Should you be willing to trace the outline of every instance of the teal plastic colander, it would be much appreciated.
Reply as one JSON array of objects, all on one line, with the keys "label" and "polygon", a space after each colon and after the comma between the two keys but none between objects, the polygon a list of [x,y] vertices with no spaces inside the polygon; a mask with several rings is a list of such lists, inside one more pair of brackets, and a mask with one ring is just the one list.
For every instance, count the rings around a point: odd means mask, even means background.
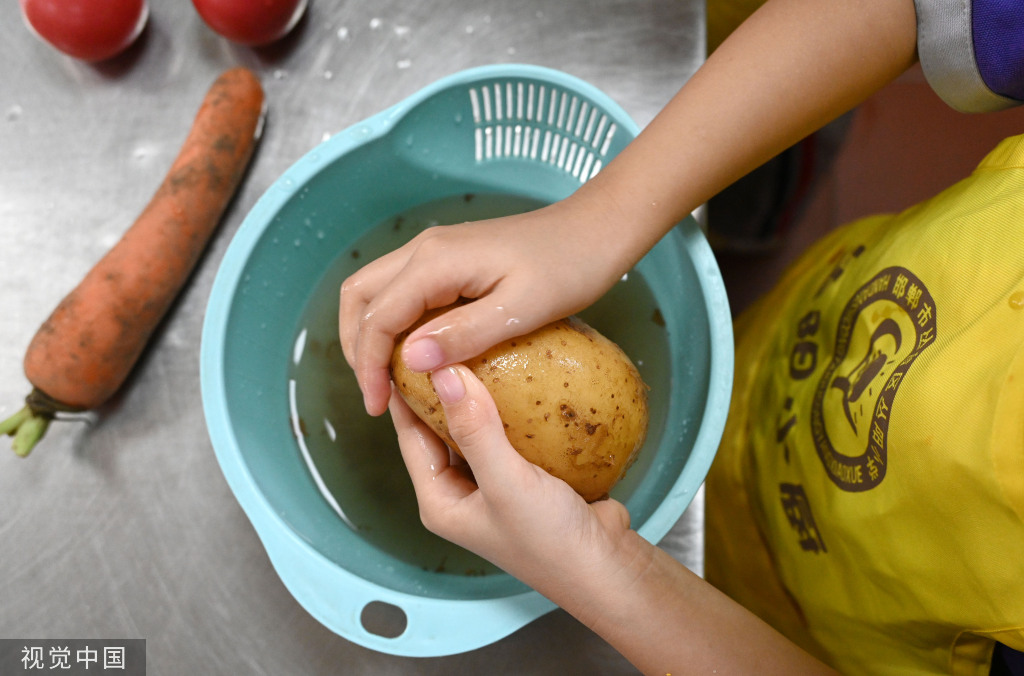
[{"label": "teal plastic colander", "polygon": [[[207,424],[217,458],[230,487],[257,532],[279,576],[295,598],[324,625],[345,638],[375,650],[406,656],[435,656],[466,651],[494,642],[554,608],[549,601],[506,574],[466,576],[439,573],[403,562],[367,541],[331,508],[304,460],[289,419],[288,367],[295,345],[295,330],[308,297],[340,255],[368,229],[410,208],[454,195],[489,193],[512,195],[547,203],[566,197],[595,174],[639,132],[635,123],[609,98],[589,84],[559,71],[522,65],[503,65],[467,70],[445,78],[396,105],[330,138],[297,161],[258,201],[230,243],[214,282],[202,331],[201,386]],[[733,352],[730,312],[717,264],[697,224],[690,217],[673,229],[637,266],[656,299],[669,344],[669,386],[650,395],[663,412],[649,431],[643,462],[612,495],[626,504],[639,534],[657,543],[683,514],[706,475],[722,433],[731,391]],[[382,607],[402,617],[397,631],[382,631],[367,621],[368,609]],[[309,237],[310,220],[329,214],[334,227],[319,226],[315,246],[282,246]]]}]

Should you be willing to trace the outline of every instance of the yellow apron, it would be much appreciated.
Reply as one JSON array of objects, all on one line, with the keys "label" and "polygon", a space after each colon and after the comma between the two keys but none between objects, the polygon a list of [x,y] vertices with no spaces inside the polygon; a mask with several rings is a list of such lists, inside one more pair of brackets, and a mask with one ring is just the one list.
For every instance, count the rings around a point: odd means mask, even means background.
[{"label": "yellow apron", "polygon": [[737,320],[735,391],[721,448],[707,480],[707,579],[844,674],[987,674],[995,640],[1024,651],[1024,135],[1004,140],[969,177],[928,201],[899,214],[872,217],[849,224],[817,243],[786,272],[778,286]]}]

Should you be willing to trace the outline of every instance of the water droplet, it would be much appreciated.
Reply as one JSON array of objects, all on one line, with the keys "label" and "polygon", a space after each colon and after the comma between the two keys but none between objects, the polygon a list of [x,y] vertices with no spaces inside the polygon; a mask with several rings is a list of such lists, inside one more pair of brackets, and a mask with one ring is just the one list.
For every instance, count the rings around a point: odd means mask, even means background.
[{"label": "water droplet", "polygon": [[324,79],[329,80],[333,79],[334,73],[330,70],[325,70],[323,74]]},{"label": "water droplet", "polygon": [[396,62],[396,66],[400,69],[406,69],[410,67],[412,63],[410,59],[402,59]]},{"label": "water droplet", "polygon": [[301,239],[297,238],[293,240],[293,245],[297,248],[301,246]]},{"label": "water droplet", "polygon": [[1024,309],[1024,291],[1015,291],[1009,298],[1009,304],[1011,308],[1015,310],[1019,310]]},{"label": "water droplet", "polygon": [[461,113],[456,113],[454,117],[454,120],[456,124],[461,124],[462,120],[463,122],[463,117]]},{"label": "water droplet", "polygon": [[22,107],[18,104],[14,104],[7,109],[6,116],[7,121],[12,122],[17,121],[22,115],[24,111]]},{"label": "water droplet", "polygon": [[331,441],[336,441],[337,437],[337,433],[335,428],[331,422],[325,417],[323,420],[324,427]]},{"label": "water droplet", "polygon": [[275,69],[273,73],[274,79],[278,80],[282,80],[288,78],[288,72],[283,69]]},{"label": "water droplet", "polygon": [[472,34],[474,32],[475,28],[471,25],[467,25],[465,28],[465,32],[468,34]]},{"label": "water droplet", "polygon": [[337,31],[337,36],[339,40],[346,40],[349,35],[349,31],[347,27],[341,26]]},{"label": "water droplet", "polygon": [[410,28],[407,26],[395,26],[393,30],[396,36],[405,36],[410,32]]},{"label": "water droplet", "polygon": [[316,234],[317,238],[322,240],[325,236],[325,234],[323,230],[318,230]]},{"label": "water droplet", "polygon": [[375,30],[380,28],[382,24],[382,19],[375,17],[370,20],[369,25],[370,28]]}]

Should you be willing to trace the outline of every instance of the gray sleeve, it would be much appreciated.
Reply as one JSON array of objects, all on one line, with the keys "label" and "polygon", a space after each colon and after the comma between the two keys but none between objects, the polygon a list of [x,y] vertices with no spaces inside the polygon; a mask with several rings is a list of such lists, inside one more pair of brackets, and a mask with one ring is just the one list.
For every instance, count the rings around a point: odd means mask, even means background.
[{"label": "gray sleeve", "polygon": [[999,94],[991,90],[983,79],[975,57],[972,26],[972,4],[970,0],[914,0],[917,14],[917,41],[919,57],[925,77],[932,89],[951,107],[962,112],[984,112],[1000,110],[1018,105],[1018,101]]}]

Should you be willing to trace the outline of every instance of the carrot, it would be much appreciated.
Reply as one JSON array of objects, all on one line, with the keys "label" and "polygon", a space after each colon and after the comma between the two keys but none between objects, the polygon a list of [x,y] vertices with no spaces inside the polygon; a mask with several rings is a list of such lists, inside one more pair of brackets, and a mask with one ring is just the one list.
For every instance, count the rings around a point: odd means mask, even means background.
[{"label": "carrot", "polygon": [[13,449],[21,456],[27,455],[44,434],[57,412],[83,412],[99,407],[119,389],[142,353],[151,336],[190,275],[217,226],[240,181],[262,130],[265,98],[258,77],[246,68],[235,68],[222,73],[208,90],[181,150],[149,204],[119,240],[60,303],[35,334],[24,356],[24,371],[33,388],[23,408],[0,424],[0,432],[14,436]]}]

